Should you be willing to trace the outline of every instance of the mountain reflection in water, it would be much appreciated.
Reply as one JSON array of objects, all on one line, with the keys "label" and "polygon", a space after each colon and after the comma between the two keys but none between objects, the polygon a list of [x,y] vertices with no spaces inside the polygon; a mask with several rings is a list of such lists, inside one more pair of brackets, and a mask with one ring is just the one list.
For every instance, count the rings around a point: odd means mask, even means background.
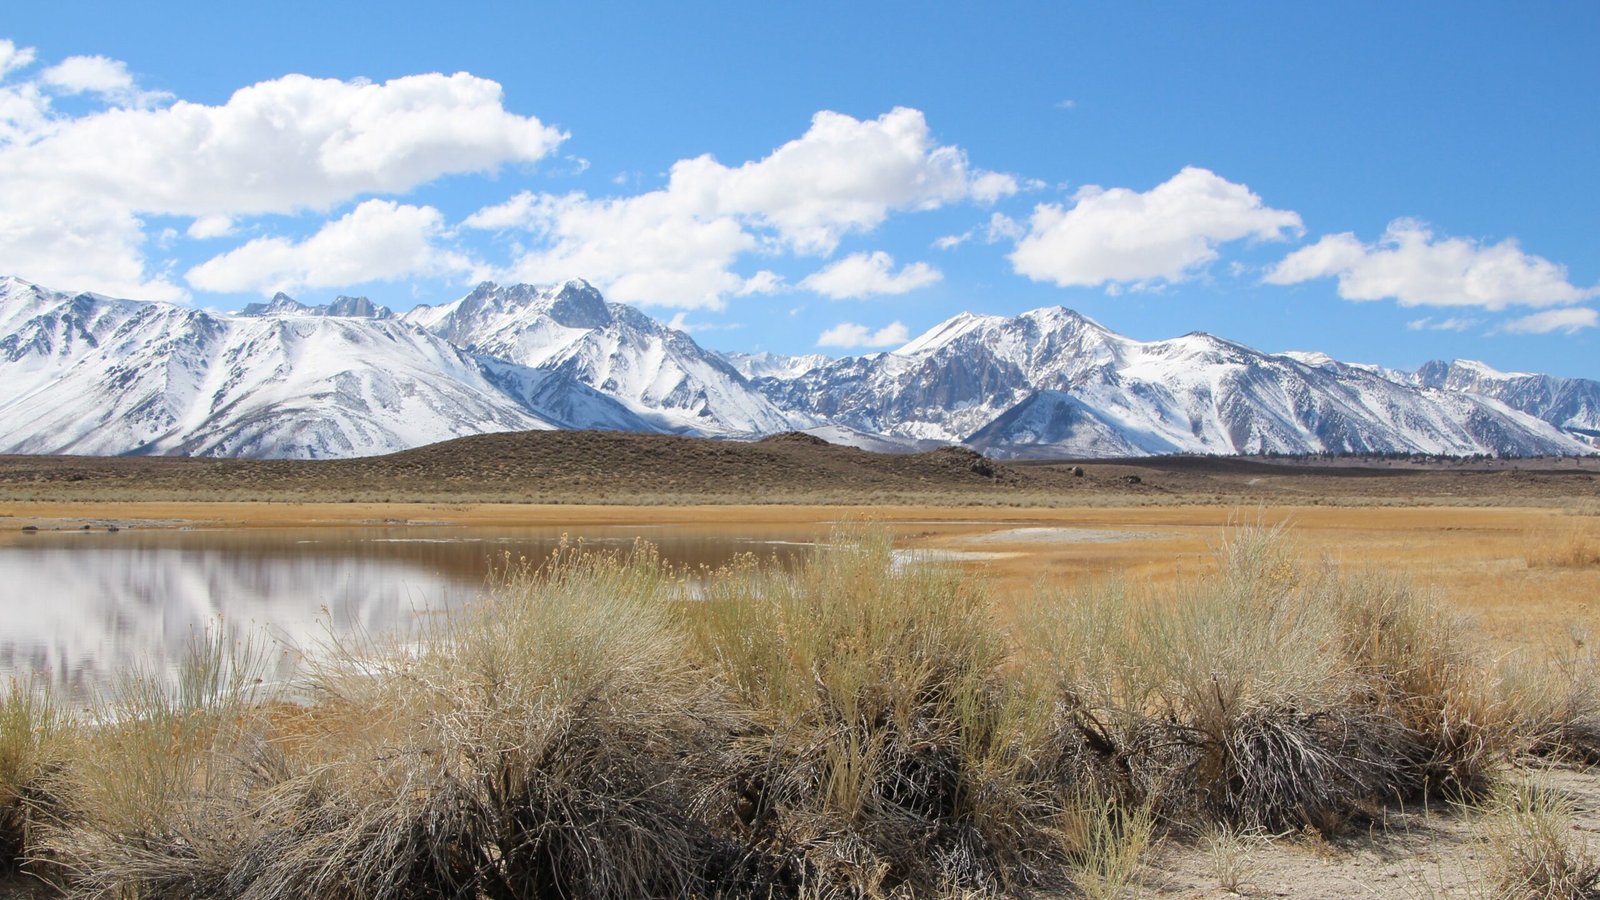
[{"label": "mountain reflection in water", "polygon": [[[50,532],[7,538],[0,546],[0,677],[33,673],[72,696],[106,685],[109,675],[138,664],[170,668],[197,634],[214,625],[270,637],[276,672],[287,673],[297,652],[336,636],[401,637],[423,615],[460,606],[481,593],[492,571],[519,559],[544,560],[561,541],[563,528],[501,529],[415,526],[400,528],[344,528]],[[819,534],[791,528],[612,527],[584,527],[582,547],[629,554],[638,540],[649,540],[672,565],[717,568],[747,553],[791,566]],[[581,542],[575,530],[568,541]]]}]

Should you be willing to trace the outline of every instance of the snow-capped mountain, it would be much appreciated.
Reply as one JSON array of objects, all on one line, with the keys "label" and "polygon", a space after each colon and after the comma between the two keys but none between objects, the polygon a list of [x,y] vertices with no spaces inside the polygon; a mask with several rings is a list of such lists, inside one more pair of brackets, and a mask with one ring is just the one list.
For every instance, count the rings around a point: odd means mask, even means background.
[{"label": "snow-capped mountain", "polygon": [[[5,452],[105,454],[141,453],[302,458],[376,454],[454,437],[493,431],[595,426],[594,421],[557,410],[545,415],[536,404],[545,375],[517,372],[499,363],[488,364],[426,332],[394,320],[285,313],[224,317],[176,305],[53,292],[15,279],[0,279],[0,368],[8,388],[0,404],[0,449]],[[580,401],[615,427],[649,428],[614,402],[591,391]]]},{"label": "snow-capped mountain", "polygon": [[9,389],[0,401],[0,452],[109,454],[150,453],[268,457],[331,457],[384,453],[463,435],[517,429],[596,428],[743,438],[801,429],[835,442],[892,452],[962,442],[997,456],[1127,455],[1169,453],[1407,452],[1516,455],[1585,453],[1600,430],[1600,383],[1496,372],[1476,363],[1431,364],[1415,374],[1343,363],[1317,353],[1267,354],[1202,332],[1148,343],[1123,337],[1070,310],[1046,307],[1011,317],[960,314],[894,351],[842,359],[706,352],[687,336],[625,305],[608,303],[582,280],[541,287],[483,284],[458,301],[397,315],[363,297],[310,307],[283,295],[231,316],[174,305],[54,292],[13,278],[0,278],[0,375]]},{"label": "snow-capped mountain", "polygon": [[237,315],[248,317],[258,317],[272,315],[300,315],[356,318],[387,319],[394,317],[392,310],[365,297],[352,297],[341,295],[329,304],[310,306],[300,302],[279,291],[268,302],[247,304]]},{"label": "snow-capped mountain", "polygon": [[832,362],[833,358],[820,354],[786,355],[763,352],[746,353],[734,351],[720,353],[722,358],[748,379],[767,377],[794,378]]},{"label": "snow-capped mountain", "polygon": [[1434,361],[1425,364],[1409,378],[1419,386],[1439,390],[1470,393],[1493,398],[1513,408],[1532,415],[1580,438],[1600,439],[1600,382],[1586,379],[1568,378],[1542,374],[1500,372],[1478,361],[1455,360],[1450,362]]},{"label": "snow-capped mountain", "polygon": [[1416,452],[1452,454],[1491,453],[1518,455],[1585,452],[1586,447],[1535,417],[1482,395],[1440,390],[1394,380],[1373,367],[1348,365],[1312,354],[1271,355],[1202,332],[1150,343],[1125,338],[1070,310],[1052,306],[1009,317],[959,314],[893,352],[843,359],[792,378],[760,378],[755,383],[778,405],[863,431],[906,438],[966,442],[993,454],[1030,456],[1195,453]]},{"label": "snow-capped mountain", "polygon": [[582,280],[572,280],[551,286],[481,284],[460,300],[437,307],[420,306],[402,318],[464,349],[529,368],[549,371],[610,396],[662,429],[711,436],[758,436],[816,423],[809,418],[788,416],[751,387],[745,376],[718,355],[703,350],[688,336],[626,305],[606,302],[598,291]]}]

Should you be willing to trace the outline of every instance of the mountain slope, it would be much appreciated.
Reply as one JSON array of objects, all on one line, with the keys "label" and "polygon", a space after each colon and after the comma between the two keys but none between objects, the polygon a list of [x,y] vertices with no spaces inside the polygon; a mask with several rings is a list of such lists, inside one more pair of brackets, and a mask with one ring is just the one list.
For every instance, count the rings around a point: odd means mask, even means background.
[{"label": "mountain slope", "polygon": [[1070,310],[1044,307],[1014,317],[958,315],[892,352],[845,359],[791,378],[762,378],[755,382],[777,405],[806,412],[852,428],[908,438],[968,441],[998,455],[1107,455],[1174,453],[1401,452],[1524,455],[1585,452],[1583,446],[1535,417],[1483,396],[1428,388],[1393,380],[1377,369],[1306,355],[1272,355],[1200,332],[1168,340],[1143,342],[1123,337]]},{"label": "mountain slope", "polygon": [[549,286],[481,284],[462,299],[439,307],[418,307],[403,318],[462,348],[530,368],[548,370],[611,397],[661,430],[718,436],[754,436],[817,423],[804,419],[796,422],[751,387],[745,377],[717,355],[703,350],[688,336],[624,304],[608,303],[587,282],[575,280]]},{"label": "mountain slope", "polygon": [[1600,381],[1539,374],[1500,372],[1480,362],[1468,360],[1455,360],[1450,362],[1433,361],[1425,364],[1412,376],[1415,384],[1432,389],[1475,394],[1495,399],[1513,408],[1532,415],[1565,431],[1590,439],[1600,439]]},{"label": "mountain slope", "polygon": [[363,297],[308,307],[282,294],[239,315],[219,315],[180,306],[55,292],[15,279],[0,279],[0,374],[9,389],[0,400],[0,453],[121,453],[314,458],[378,454],[478,433],[535,429],[592,429],[742,438],[798,430],[867,449],[909,451],[962,441],[996,456],[1110,456],[1179,453],[1388,453],[1531,455],[1592,453],[1585,441],[1600,432],[1600,383],[1501,373],[1473,363],[1431,364],[1415,374],[1342,363],[1318,353],[1269,354],[1201,332],[1159,341],[1134,341],[1066,308],[1042,308],[1011,317],[962,314],[942,323],[893,352],[839,359],[706,352],[687,336],[623,304],[610,304],[582,280],[542,287],[483,284],[456,302],[397,315]]},{"label": "mountain slope", "polygon": [[6,452],[99,454],[144,453],[307,458],[368,454],[486,431],[558,428],[557,424],[495,387],[475,358],[426,333],[394,321],[301,315],[219,316],[174,305],[55,293],[15,279],[0,280],[0,362],[10,390],[0,404],[0,449]]}]

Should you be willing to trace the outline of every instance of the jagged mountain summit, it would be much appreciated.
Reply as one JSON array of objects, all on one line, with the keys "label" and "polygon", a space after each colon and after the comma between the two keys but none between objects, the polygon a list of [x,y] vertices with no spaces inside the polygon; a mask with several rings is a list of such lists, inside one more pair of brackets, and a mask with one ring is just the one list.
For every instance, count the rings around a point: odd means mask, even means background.
[{"label": "jagged mountain summit", "polygon": [[756,385],[780,407],[807,413],[857,430],[909,439],[962,442],[999,456],[1092,456],[1176,453],[1334,453],[1395,452],[1522,455],[1587,453],[1593,449],[1530,412],[1482,394],[1442,389],[1389,377],[1381,370],[1304,354],[1269,354],[1201,332],[1149,343],[1126,338],[1071,310],[1052,306],[1011,317],[962,314],[940,324],[895,351],[845,359],[789,377],[757,378]]},{"label": "jagged mountain summit", "polygon": [[961,442],[996,456],[1100,456],[1168,453],[1361,452],[1522,455],[1591,453],[1600,437],[1600,382],[1507,374],[1473,363],[1432,363],[1414,374],[1343,363],[1316,353],[1269,354],[1200,332],[1162,341],[1133,341],[1065,308],[1043,308],[1012,317],[959,314],[892,352],[845,358],[711,353],[684,334],[575,280],[548,286],[483,284],[453,303],[395,314],[363,297],[312,307],[282,295],[230,316],[175,305],[55,292],[14,278],[0,279],[0,367],[9,391],[0,401],[0,452],[307,457],[371,455],[471,434],[509,430],[591,428],[746,439],[795,429],[874,450],[911,450]]},{"label": "jagged mountain summit", "polygon": [[296,315],[378,319],[389,319],[395,317],[392,310],[365,297],[338,296],[331,303],[313,306],[303,304],[282,292],[277,292],[267,303],[249,303],[237,314],[244,317],[260,317],[274,315]]},{"label": "jagged mountain summit", "polygon": [[767,352],[754,352],[750,353],[733,351],[720,354],[727,362],[748,379],[764,377],[794,378],[833,362],[833,358],[822,354],[786,355]]},{"label": "jagged mountain summit", "polygon": [[487,431],[595,427],[593,419],[610,417],[611,426],[644,431],[651,427],[608,398],[588,391],[588,415],[576,419],[538,407],[544,373],[508,373],[502,363],[483,361],[422,330],[391,319],[310,315],[296,309],[250,316],[221,316],[177,305],[54,292],[16,279],[0,279],[0,368],[8,388],[0,404],[0,450],[13,453],[156,454],[308,458],[368,455]]},{"label": "jagged mountain summit", "polygon": [[437,307],[420,306],[403,318],[460,347],[525,367],[547,371],[608,395],[661,429],[710,436],[756,436],[817,424],[806,416],[793,417],[777,408],[724,359],[699,347],[687,334],[669,327],[628,305],[607,302],[587,281],[573,280],[550,286],[481,284],[460,300]]},{"label": "jagged mountain summit", "polygon": [[1410,382],[1429,389],[1469,393],[1490,397],[1546,421],[1571,434],[1592,440],[1600,439],[1600,382],[1541,374],[1500,372],[1483,363],[1469,360],[1430,361],[1409,377]]}]

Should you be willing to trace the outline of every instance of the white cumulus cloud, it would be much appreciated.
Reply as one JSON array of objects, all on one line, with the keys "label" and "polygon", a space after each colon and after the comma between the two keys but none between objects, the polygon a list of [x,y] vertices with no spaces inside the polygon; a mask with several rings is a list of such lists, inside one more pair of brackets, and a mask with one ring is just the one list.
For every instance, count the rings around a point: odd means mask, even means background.
[{"label": "white cumulus cloud", "polygon": [[540,160],[566,136],[534,119],[505,111],[499,84],[464,73],[415,75],[378,83],[289,76],[243,88],[218,107],[180,101],[161,109],[115,108],[74,118],[53,119],[31,140],[0,147],[0,176],[50,182],[65,190],[101,193],[139,212],[186,215],[282,213],[325,208],[366,193],[401,193],[446,174],[490,171],[507,162]]},{"label": "white cumulus cloud", "polygon": [[1499,327],[1498,331],[1516,334],[1546,334],[1559,331],[1568,334],[1600,325],[1600,311],[1589,307],[1570,307],[1542,311],[1507,322]]},{"label": "white cumulus cloud", "polygon": [[330,287],[415,276],[428,276],[469,271],[473,266],[465,257],[437,247],[436,239],[443,230],[443,217],[437,209],[368,199],[346,215],[324,225],[316,234],[298,242],[279,237],[259,238],[204,262],[186,272],[186,281],[197,289],[227,293],[292,291],[304,287]]},{"label": "white cumulus cloud", "polygon": [[819,347],[830,347],[847,349],[858,348],[879,348],[903,344],[909,339],[908,329],[903,323],[896,321],[875,331],[864,325],[846,322],[834,326],[824,331],[819,337],[816,344]]},{"label": "white cumulus cloud", "polygon": [[[184,292],[151,265],[146,252],[161,242],[145,232],[145,215],[195,216],[191,237],[218,236],[223,218],[329,209],[369,194],[401,194],[444,175],[493,171],[505,164],[541,160],[566,138],[561,131],[504,109],[500,85],[465,73],[415,75],[380,83],[289,76],[244,87],[220,105],[165,101],[139,89],[121,62],[100,57],[72,57],[23,82],[0,85],[0,232],[0,270],[46,284],[169,300]],[[93,92],[106,106],[78,116],[52,108],[51,95]],[[14,69],[26,53],[6,43],[4,65]]]},{"label": "white cumulus cloud", "polygon": [[599,198],[577,193],[562,195],[524,193],[473,214],[463,224],[474,228],[525,233],[529,239],[500,278],[539,281],[583,276],[619,300],[684,308],[722,308],[728,296],[774,290],[778,285],[769,271],[747,278],[734,272],[735,263],[748,253],[830,255],[844,235],[872,231],[892,213],[931,209],[961,201],[988,202],[1018,190],[1015,177],[973,169],[960,149],[935,142],[920,111],[899,107],[875,119],[861,120],[835,112],[817,112],[806,132],[760,159],[728,167],[707,154],[675,163],[664,188],[630,196]]},{"label": "white cumulus cloud", "polygon": [[134,89],[134,80],[127,70],[125,63],[102,56],[74,56],[44,70],[40,76],[40,81],[64,93],[73,94],[90,92],[107,95],[126,95]]},{"label": "white cumulus cloud", "polygon": [[656,191],[630,198],[594,199],[580,193],[561,195],[523,193],[502,204],[482,210],[465,220],[465,226],[498,230],[520,228],[531,232],[539,246],[522,254],[506,271],[497,275],[501,280],[547,283],[574,277],[586,278],[614,300],[687,308],[723,309],[726,296],[758,291],[773,284],[770,271],[747,280],[730,270],[739,256],[756,249],[758,240],[731,217],[685,215],[670,191]]},{"label": "white cumulus cloud", "polygon": [[689,205],[704,213],[745,216],[775,231],[784,243],[801,253],[830,253],[845,233],[869,231],[882,223],[891,211],[932,209],[969,198],[987,203],[1018,190],[1014,177],[974,170],[959,147],[936,145],[921,111],[901,107],[869,121],[830,111],[817,112],[806,134],[777,148],[768,157],[730,169],[706,155],[674,164],[668,191],[679,195]]},{"label": "white cumulus cloud", "polygon": [[1090,186],[1078,190],[1070,207],[1051,203],[1036,206],[1010,260],[1019,275],[1064,286],[1135,285],[1184,281],[1218,257],[1218,245],[1243,239],[1278,240],[1302,233],[1301,219],[1295,212],[1270,208],[1244,185],[1233,183],[1203,168],[1186,167],[1171,179],[1146,192]]},{"label": "white cumulus cloud", "polygon": [[1600,288],[1580,288],[1570,284],[1565,267],[1523,251],[1515,239],[1508,238],[1492,245],[1457,237],[1436,237],[1425,224],[1411,219],[1393,220],[1377,243],[1365,244],[1350,233],[1328,235],[1288,255],[1265,276],[1267,284],[1293,284],[1326,277],[1337,277],[1339,295],[1346,300],[1364,301],[1394,299],[1404,306],[1477,307],[1496,311],[1513,305],[1548,306],[1572,304],[1600,294]]},{"label": "white cumulus cloud", "polygon": [[803,279],[799,286],[835,299],[860,298],[875,295],[899,295],[941,281],[942,273],[922,261],[911,263],[894,272],[894,260],[887,252],[877,251],[870,253],[855,253],[837,261]]}]

